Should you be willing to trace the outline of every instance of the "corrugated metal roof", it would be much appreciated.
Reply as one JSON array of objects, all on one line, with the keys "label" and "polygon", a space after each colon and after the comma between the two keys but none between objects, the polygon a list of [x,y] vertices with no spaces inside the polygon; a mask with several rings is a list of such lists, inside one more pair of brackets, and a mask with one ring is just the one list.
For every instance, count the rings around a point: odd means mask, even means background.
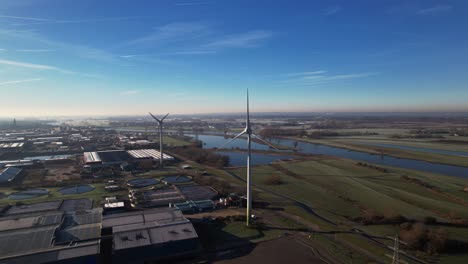
[{"label": "corrugated metal roof", "polygon": [[[127,151],[131,156],[137,159],[146,158],[160,159],[161,155],[162,154],[158,151],[154,149],[142,149],[140,150],[131,150]],[[171,160],[175,159],[173,157],[169,155],[164,153],[163,155],[163,159],[166,160]]]},{"label": "corrugated metal roof", "polygon": [[141,212],[135,212],[131,214],[125,213],[123,213],[115,215],[108,215],[104,216],[102,223],[103,228],[109,227],[113,227],[121,225],[125,225],[139,223],[144,222],[144,218]]},{"label": "corrugated metal roof", "polygon": [[131,248],[151,245],[152,243],[148,230],[144,229],[140,229],[140,230],[131,231],[116,233],[113,238],[114,242],[114,250],[118,250]]},{"label": "corrugated metal roof", "polygon": [[24,229],[2,232],[0,234],[0,256],[13,255],[20,252],[47,248],[51,246],[51,242],[56,228],[55,226],[51,226],[47,227],[30,229]]},{"label": "corrugated metal roof", "polygon": [[37,227],[51,225],[58,225],[61,221],[63,212],[53,212],[55,213],[50,213],[42,215],[31,216],[21,217],[17,216],[11,217],[6,217],[0,218],[0,232],[9,230],[29,228],[33,227]]},{"label": "corrugated metal roof", "polygon": [[49,211],[58,211],[59,208],[62,203],[62,199],[58,201],[42,202],[33,204],[17,205],[13,206],[6,211],[5,215],[10,215],[27,214],[40,212]]},{"label": "corrugated metal roof", "polygon": [[[118,226],[113,226],[114,242],[114,250],[117,250],[150,245],[160,244],[171,241],[183,240],[197,238],[198,236],[192,224],[185,218],[180,210],[169,208],[159,209],[138,212],[144,216],[142,222]],[[131,213],[132,218],[136,216]],[[116,216],[111,217],[115,218]]]},{"label": "corrugated metal roof", "polygon": [[84,240],[95,239],[99,238],[101,233],[101,223],[94,223],[92,224],[80,225],[63,229],[58,230],[56,233],[56,238],[55,243],[62,243],[67,242]]}]

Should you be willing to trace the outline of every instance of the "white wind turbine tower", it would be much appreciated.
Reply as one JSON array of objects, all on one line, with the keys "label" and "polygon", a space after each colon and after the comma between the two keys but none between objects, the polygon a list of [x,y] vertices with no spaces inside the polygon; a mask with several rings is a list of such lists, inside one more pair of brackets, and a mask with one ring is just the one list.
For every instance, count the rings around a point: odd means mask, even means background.
[{"label": "white wind turbine tower", "polygon": [[160,167],[163,168],[163,155],[164,157],[163,148],[163,122],[165,118],[169,115],[169,113],[164,116],[163,118],[159,119],[149,112],[150,115],[155,119],[158,124],[159,128],[159,132],[160,140],[159,139],[160,147]]},{"label": "white wind turbine tower", "polygon": [[250,167],[251,155],[251,143],[252,135],[258,139],[269,146],[278,149],[272,145],[253,133],[250,123],[249,102],[249,94],[247,89],[247,103],[246,122],[246,126],[244,130],[233,138],[225,143],[219,148],[222,148],[241,136],[243,135],[247,135],[247,143],[248,147],[247,156],[247,215],[246,224],[248,227],[251,223],[252,209],[252,204],[251,181],[251,171]]}]

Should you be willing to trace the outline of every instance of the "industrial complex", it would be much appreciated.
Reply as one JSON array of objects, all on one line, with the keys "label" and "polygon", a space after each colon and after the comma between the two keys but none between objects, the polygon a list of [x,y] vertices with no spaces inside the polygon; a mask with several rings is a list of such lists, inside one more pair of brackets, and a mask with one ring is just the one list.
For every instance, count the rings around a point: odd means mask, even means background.
[{"label": "industrial complex", "polygon": [[180,210],[176,208],[163,208],[107,215],[103,216],[101,208],[92,208],[92,202],[87,199],[78,199],[39,203],[21,206],[13,206],[3,209],[0,219],[0,263],[142,263],[147,260],[153,260],[170,257],[178,257],[192,254],[200,250],[200,245],[197,234],[190,221],[185,218]]}]

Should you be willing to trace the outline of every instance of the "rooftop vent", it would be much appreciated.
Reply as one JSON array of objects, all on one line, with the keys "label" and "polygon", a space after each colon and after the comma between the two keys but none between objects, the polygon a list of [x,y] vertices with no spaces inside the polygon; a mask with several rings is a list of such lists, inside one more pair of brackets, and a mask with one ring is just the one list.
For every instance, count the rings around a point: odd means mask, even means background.
[{"label": "rooftop vent", "polygon": [[142,239],[146,239],[143,235],[142,233],[138,233],[137,232],[136,237],[137,240]]}]

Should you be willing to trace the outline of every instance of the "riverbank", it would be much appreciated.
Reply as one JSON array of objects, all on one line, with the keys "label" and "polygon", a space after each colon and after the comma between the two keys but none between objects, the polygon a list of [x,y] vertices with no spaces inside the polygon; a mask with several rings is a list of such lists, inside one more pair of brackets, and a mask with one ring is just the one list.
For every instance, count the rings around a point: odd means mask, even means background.
[{"label": "riverbank", "polygon": [[355,151],[363,152],[375,155],[382,155],[405,159],[418,160],[427,162],[435,164],[440,164],[464,167],[468,167],[468,158],[460,156],[445,155],[439,154],[406,150],[384,147],[368,145],[362,145],[350,143],[347,143],[335,140],[325,139],[312,139],[308,138],[288,137],[280,137],[280,138],[316,144],[339,148]]}]

